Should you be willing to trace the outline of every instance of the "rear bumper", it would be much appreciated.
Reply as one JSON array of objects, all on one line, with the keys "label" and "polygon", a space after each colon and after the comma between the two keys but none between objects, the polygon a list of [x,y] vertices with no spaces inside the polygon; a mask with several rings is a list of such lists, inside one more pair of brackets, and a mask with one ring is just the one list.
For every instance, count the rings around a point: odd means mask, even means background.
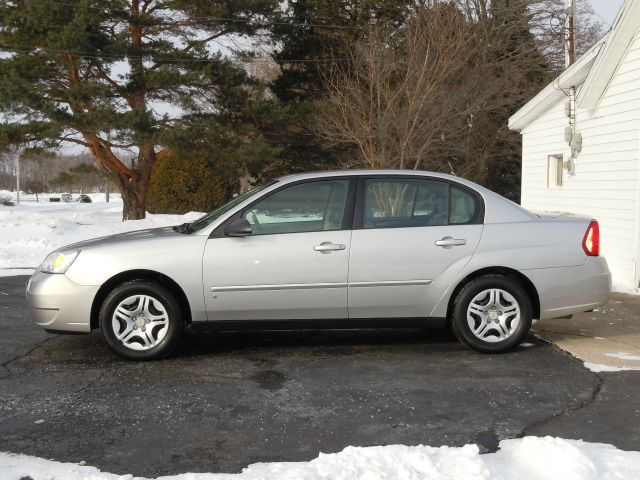
[{"label": "rear bumper", "polygon": [[611,276],[605,257],[588,257],[587,261],[582,266],[526,270],[522,271],[532,282],[537,289],[540,301],[540,319],[557,318],[594,309],[607,303],[610,295],[612,285]]},{"label": "rear bumper", "polygon": [[36,324],[44,328],[48,331],[78,333],[91,333],[90,323],[91,305],[100,286],[84,286],[76,284],[63,274],[49,274],[36,271],[28,282],[26,295],[28,304]]}]

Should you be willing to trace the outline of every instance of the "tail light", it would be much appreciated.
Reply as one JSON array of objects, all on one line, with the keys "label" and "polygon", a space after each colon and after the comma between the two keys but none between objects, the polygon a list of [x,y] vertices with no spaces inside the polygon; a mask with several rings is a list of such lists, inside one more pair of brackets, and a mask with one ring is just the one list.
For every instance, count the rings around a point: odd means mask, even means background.
[{"label": "tail light", "polygon": [[592,220],[589,225],[585,234],[582,244],[583,249],[585,253],[589,256],[598,256],[600,248],[600,240],[599,225],[596,220]]}]

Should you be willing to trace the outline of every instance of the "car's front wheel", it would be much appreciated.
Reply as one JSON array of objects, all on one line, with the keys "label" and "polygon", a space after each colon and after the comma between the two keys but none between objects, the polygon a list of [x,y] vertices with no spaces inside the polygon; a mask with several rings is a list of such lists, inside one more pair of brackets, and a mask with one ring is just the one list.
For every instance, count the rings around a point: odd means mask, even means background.
[{"label": "car's front wheel", "polygon": [[164,357],[174,348],[181,335],[183,327],[183,318],[180,306],[171,292],[163,286],[143,279],[124,283],[113,290],[106,298],[102,305],[99,316],[101,330],[108,345],[118,354],[129,359],[150,360]]},{"label": "car's front wheel", "polygon": [[463,287],[456,297],[452,315],[452,327],[455,335],[461,342],[474,349],[486,353],[498,353],[508,351],[520,344],[530,330],[532,319],[532,309],[531,302],[525,290],[515,278],[498,275],[486,275],[474,279]]}]

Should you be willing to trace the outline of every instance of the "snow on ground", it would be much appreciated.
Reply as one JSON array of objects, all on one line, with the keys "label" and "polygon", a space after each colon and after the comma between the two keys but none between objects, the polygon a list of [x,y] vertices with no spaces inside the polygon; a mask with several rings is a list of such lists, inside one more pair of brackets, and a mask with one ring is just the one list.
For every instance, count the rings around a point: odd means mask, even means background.
[{"label": "snow on ground", "polygon": [[[119,196],[111,195],[111,202],[105,203],[105,194],[89,194],[94,203],[50,203],[48,199],[49,195],[41,195],[38,204],[34,201],[23,202],[15,206],[0,206],[0,275],[30,274],[42,261],[47,254],[62,246],[84,240],[108,235],[147,228],[176,225],[198,218],[202,213],[192,212],[185,215],[155,215],[147,214],[147,219],[122,222],[122,201]],[[10,192],[0,192],[6,194]]]},{"label": "snow on ground", "polygon": [[616,353],[607,353],[606,356],[623,360],[632,361],[636,361],[640,362],[640,356],[631,354],[632,353],[624,352],[618,352]]},{"label": "snow on ground", "polygon": [[603,372],[610,372],[633,371],[640,370],[640,365],[631,367],[626,366],[622,367],[596,363],[584,362],[584,367],[596,373]]},{"label": "snow on ground", "polygon": [[[161,478],[165,480],[402,480],[424,479],[433,480],[483,479],[506,480],[605,480],[638,478],[640,470],[640,452],[621,451],[610,445],[548,437],[526,437],[521,439],[505,440],[500,443],[500,450],[495,453],[480,455],[477,445],[458,447],[403,446],[399,445],[372,447],[347,447],[341,453],[323,454],[310,462],[260,463],[251,465],[238,474],[188,473]],[[24,455],[0,453],[0,478],[8,480],[27,478],[38,480],[132,480],[139,477],[102,472],[96,468],[79,464],[57,462]]]},{"label": "snow on ground", "polygon": [[615,292],[633,295],[640,295],[640,289],[631,287],[625,284],[613,281],[612,290]]},{"label": "snow on ground", "polygon": [[625,352],[618,352],[616,353],[606,353],[605,356],[627,361],[631,363],[631,366],[626,366],[620,367],[603,364],[584,362],[585,367],[594,372],[614,372],[636,370],[640,370],[640,356]]}]

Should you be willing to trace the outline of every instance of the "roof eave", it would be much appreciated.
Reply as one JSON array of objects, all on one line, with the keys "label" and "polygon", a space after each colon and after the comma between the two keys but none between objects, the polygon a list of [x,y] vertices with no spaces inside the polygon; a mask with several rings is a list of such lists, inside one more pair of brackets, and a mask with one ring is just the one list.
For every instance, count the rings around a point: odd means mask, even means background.
[{"label": "roof eave", "polygon": [[607,34],[603,38],[583,55],[572,65],[565,70],[555,79],[534,97],[509,118],[508,126],[512,130],[520,131],[546,111],[558,101],[565,96],[564,90],[578,85],[586,80],[593,65],[607,38]]},{"label": "roof eave", "polygon": [[621,8],[608,35],[610,37],[598,58],[594,64],[592,70],[576,100],[579,107],[591,111],[595,110],[607,88],[631,42],[635,36],[640,26],[640,2],[626,0]]}]

